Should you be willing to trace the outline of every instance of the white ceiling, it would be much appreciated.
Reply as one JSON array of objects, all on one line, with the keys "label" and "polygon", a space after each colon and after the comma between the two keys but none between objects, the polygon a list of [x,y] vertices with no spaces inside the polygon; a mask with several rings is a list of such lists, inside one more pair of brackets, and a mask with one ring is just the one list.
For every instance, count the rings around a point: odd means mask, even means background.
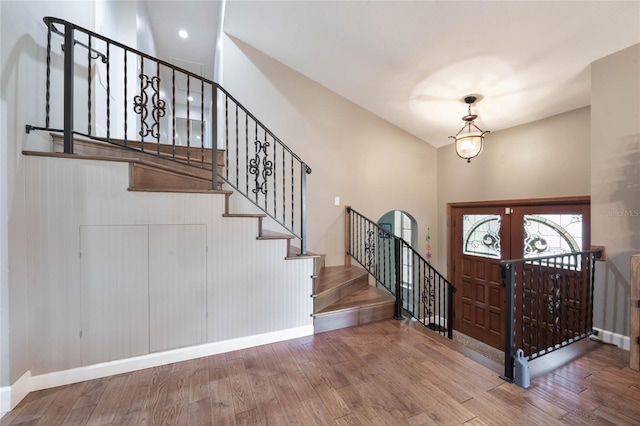
[{"label": "white ceiling", "polygon": [[[462,125],[461,117],[466,114],[466,105],[460,101],[466,94],[480,94],[485,97],[472,110],[480,116],[476,122],[481,129],[494,131],[533,121],[590,104],[590,62],[640,42],[640,1],[466,1],[227,1],[223,30],[377,115],[437,147],[450,143],[447,137],[456,133]],[[150,1],[148,6],[159,55],[164,59],[172,57],[209,64],[213,63],[215,26],[221,9],[218,1]],[[178,27],[187,29],[192,35],[186,42],[176,37]]]}]

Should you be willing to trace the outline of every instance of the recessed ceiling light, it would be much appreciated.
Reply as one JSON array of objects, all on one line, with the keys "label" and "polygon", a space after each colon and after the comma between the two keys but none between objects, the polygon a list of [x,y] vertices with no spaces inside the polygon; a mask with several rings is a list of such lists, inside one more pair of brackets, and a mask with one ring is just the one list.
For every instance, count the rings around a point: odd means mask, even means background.
[{"label": "recessed ceiling light", "polygon": [[190,101],[194,101],[194,98],[192,96],[188,96],[188,100]]},{"label": "recessed ceiling light", "polygon": [[189,35],[187,31],[185,30],[179,30],[178,34],[180,37],[185,39],[189,37]]}]

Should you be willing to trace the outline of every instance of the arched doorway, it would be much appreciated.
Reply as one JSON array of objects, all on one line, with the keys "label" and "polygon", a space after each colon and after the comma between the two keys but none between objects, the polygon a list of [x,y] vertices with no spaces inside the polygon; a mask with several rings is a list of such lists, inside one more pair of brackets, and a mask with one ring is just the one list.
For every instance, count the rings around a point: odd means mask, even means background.
[{"label": "arched doorway", "polygon": [[[399,210],[392,210],[381,216],[378,221],[378,225],[392,234],[401,238],[411,245],[411,247],[416,247],[418,238],[417,223],[415,219],[409,213]],[[413,265],[414,259],[410,250],[404,248],[402,253],[403,271],[403,287],[410,292],[413,288]]]}]

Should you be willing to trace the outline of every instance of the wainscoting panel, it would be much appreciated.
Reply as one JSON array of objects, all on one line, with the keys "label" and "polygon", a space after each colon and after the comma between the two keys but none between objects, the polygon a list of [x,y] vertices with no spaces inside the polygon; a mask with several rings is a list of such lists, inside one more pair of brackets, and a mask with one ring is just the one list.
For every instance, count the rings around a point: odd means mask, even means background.
[{"label": "wainscoting panel", "polygon": [[149,306],[148,289],[149,285],[148,268],[148,226],[133,225],[129,226],[80,226],[81,316],[82,365],[88,365],[145,354],[149,352]]},{"label": "wainscoting panel", "polygon": [[206,276],[207,268],[206,249],[207,225],[150,225],[149,230],[149,289],[150,311],[150,351],[153,352],[206,343]]},{"label": "wainscoting panel", "polygon": [[[287,335],[290,330],[311,330],[313,259],[285,260],[287,244],[285,240],[258,240],[258,223],[256,218],[224,218],[225,196],[215,194],[142,192],[128,191],[128,164],[93,160],[25,156],[25,183],[27,195],[27,238],[28,258],[30,371],[35,376],[65,371],[131,353],[162,351],[166,348],[240,340],[247,343],[255,336]],[[110,323],[117,312],[140,324],[123,332],[135,337],[126,351],[123,342],[115,341],[120,348],[106,348],[107,353],[100,355],[99,342],[89,344],[97,327],[96,321]],[[116,274],[129,274],[122,282],[134,280],[133,299],[121,295],[113,285]],[[100,324],[100,335],[109,340],[115,324]],[[114,294],[103,296],[85,291],[85,282],[92,292],[103,286]],[[173,244],[188,253],[188,258],[172,257]],[[93,312],[93,307],[106,302],[112,303],[113,312],[106,310]],[[108,231],[118,235],[87,234],[81,250],[80,233]],[[153,242],[145,249],[142,243],[142,229]],[[86,266],[99,258],[106,259],[105,264]],[[147,299],[142,298],[142,282],[146,285]],[[151,294],[158,306],[148,305]],[[188,286],[194,293],[181,294]],[[171,281],[179,283],[179,287],[169,287]],[[169,298],[177,302],[168,306]],[[168,287],[169,293],[159,297]],[[142,331],[146,324],[147,334]]]}]

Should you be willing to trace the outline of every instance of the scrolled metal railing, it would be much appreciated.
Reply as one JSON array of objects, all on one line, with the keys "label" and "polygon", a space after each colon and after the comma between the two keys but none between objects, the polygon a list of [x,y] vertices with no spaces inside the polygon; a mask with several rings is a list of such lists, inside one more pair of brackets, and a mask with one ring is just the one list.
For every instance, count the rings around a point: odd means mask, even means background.
[{"label": "scrolled metal railing", "polygon": [[347,254],[356,261],[373,276],[378,284],[396,296],[395,317],[401,319],[404,312],[434,331],[453,339],[453,299],[456,288],[444,277],[406,241],[382,228],[376,223],[351,208],[346,207],[346,242]]},{"label": "scrolled metal railing", "polygon": [[522,349],[526,359],[532,360],[585,338],[593,333],[593,297],[595,262],[603,254],[600,249],[533,258],[505,260],[500,263],[505,287],[505,344],[504,348],[505,362],[505,371],[501,377],[509,381],[513,381],[516,350]]},{"label": "scrolled metal railing", "polygon": [[[279,224],[300,240],[300,254],[306,254],[306,175],[311,173],[311,168],[225,89],[211,80],[59,18],[45,17],[44,21],[48,29],[47,40],[45,111],[45,126],[26,125],[26,131],[44,130],[63,134],[64,153],[74,153],[74,137],[79,136],[166,159],[193,167],[211,171],[211,189],[217,189],[222,179],[238,192],[245,196]],[[51,48],[54,34],[64,39],[59,55]],[[52,101],[62,98],[62,115]]]}]

